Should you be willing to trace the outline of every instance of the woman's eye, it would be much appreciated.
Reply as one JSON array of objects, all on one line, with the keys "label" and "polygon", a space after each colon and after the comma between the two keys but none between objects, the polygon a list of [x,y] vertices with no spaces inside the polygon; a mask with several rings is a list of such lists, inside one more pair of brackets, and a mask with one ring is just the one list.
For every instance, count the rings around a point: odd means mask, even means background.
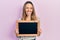
[{"label": "woman's eye", "polygon": [[25,8],[28,9],[28,7]]},{"label": "woman's eye", "polygon": [[29,8],[32,9],[34,8]]}]

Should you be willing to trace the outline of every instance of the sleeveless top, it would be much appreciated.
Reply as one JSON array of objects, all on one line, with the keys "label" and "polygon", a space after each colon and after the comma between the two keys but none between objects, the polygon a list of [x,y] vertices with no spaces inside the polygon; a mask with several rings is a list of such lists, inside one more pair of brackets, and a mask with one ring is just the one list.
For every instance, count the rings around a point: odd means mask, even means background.
[{"label": "sleeveless top", "polygon": [[[37,37],[35,36],[20,36],[19,38],[31,39],[35,39]],[[21,20],[21,18],[18,19]]]}]

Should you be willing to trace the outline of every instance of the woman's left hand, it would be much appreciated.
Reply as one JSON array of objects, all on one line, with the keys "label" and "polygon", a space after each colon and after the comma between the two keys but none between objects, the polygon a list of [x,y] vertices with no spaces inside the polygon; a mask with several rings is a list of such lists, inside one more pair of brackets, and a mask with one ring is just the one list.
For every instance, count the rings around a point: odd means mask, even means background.
[{"label": "woman's left hand", "polygon": [[40,36],[42,31],[41,28],[38,32],[38,36]]}]

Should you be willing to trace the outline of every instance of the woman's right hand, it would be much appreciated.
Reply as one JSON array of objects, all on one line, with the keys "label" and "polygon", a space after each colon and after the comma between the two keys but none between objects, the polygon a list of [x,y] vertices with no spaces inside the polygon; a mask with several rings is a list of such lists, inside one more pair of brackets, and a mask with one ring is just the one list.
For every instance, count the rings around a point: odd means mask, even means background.
[{"label": "woman's right hand", "polygon": [[17,27],[16,30],[17,35],[19,32]]},{"label": "woman's right hand", "polygon": [[16,34],[18,34],[19,33],[16,29]]},{"label": "woman's right hand", "polygon": [[15,31],[16,35],[16,37],[19,33],[20,32],[16,29]]}]

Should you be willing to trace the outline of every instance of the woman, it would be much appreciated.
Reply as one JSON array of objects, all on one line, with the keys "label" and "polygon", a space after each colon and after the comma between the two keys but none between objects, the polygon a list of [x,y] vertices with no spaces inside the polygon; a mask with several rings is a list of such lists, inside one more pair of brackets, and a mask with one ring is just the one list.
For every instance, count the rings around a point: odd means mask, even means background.
[{"label": "woman", "polygon": [[[23,8],[23,12],[21,20],[29,21],[33,20],[37,20],[37,18],[35,12],[34,7],[32,3],[33,2],[28,1],[24,4]],[[21,36],[17,38],[20,40],[36,40],[36,38],[37,37],[33,36],[25,37],[27,36],[23,37],[25,36]],[[38,36],[39,36],[41,32],[40,30]]]}]

